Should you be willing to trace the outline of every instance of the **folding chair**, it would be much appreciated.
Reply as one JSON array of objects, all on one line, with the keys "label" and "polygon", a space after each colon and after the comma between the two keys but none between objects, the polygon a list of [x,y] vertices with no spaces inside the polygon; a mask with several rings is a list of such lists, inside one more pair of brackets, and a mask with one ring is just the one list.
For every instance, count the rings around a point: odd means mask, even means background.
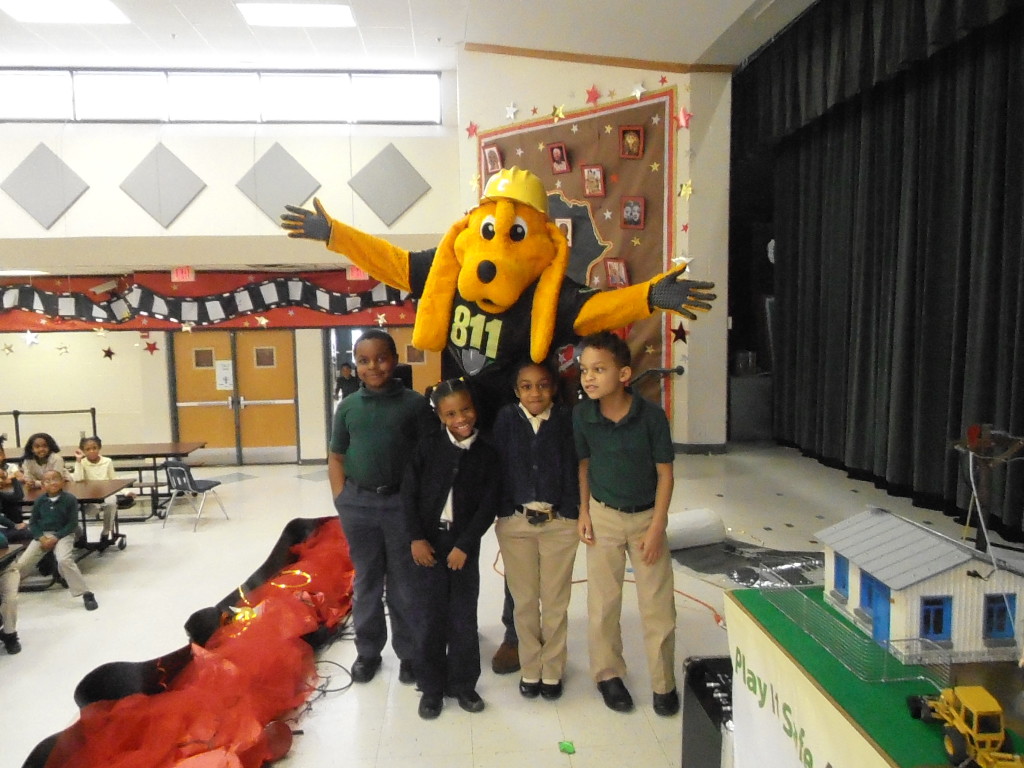
[{"label": "folding chair", "polygon": [[[183,461],[168,459],[165,463],[168,484],[171,494],[165,510],[163,526],[165,527],[174,503],[179,496],[188,496],[190,502],[197,513],[193,529],[195,531],[202,513],[207,495],[212,492],[226,519],[230,519],[215,489],[222,482],[214,480],[197,480],[192,476],[190,468]],[[198,507],[196,507],[194,496],[201,495]]]}]

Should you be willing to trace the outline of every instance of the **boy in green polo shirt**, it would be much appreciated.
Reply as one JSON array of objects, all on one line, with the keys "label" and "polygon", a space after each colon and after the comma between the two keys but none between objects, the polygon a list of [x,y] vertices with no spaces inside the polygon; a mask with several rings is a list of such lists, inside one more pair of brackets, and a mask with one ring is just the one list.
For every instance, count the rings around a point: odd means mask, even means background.
[{"label": "boy in green polo shirt", "polygon": [[579,462],[580,501],[578,532],[587,549],[589,645],[591,672],[608,708],[625,713],[633,709],[633,701],[622,679],[625,673],[620,622],[624,571],[627,552],[634,572],[655,712],[663,717],[677,714],[680,705],[674,679],[675,613],[672,566],[666,540],[667,514],[673,488],[673,447],[665,411],[625,388],[631,373],[629,348],[622,339],[607,331],[586,337],[581,343],[580,384],[589,399],[577,405],[573,415],[574,434]]}]

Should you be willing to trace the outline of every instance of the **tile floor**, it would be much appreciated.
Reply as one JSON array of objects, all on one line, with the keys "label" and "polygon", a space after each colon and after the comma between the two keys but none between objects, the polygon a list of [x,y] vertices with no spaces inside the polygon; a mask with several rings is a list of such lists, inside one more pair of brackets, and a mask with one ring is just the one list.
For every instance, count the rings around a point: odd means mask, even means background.
[{"label": "tile floor", "polygon": [[[180,507],[163,528],[159,519],[124,525],[128,548],[86,558],[81,567],[101,607],[91,614],[61,589],[21,594],[19,632],[25,650],[18,657],[0,653],[0,697],[5,735],[0,764],[18,766],[41,739],[69,725],[77,715],[71,694],[81,677],[103,662],[151,659],[185,645],[184,621],[194,610],[217,602],[264,560],[284,524],[294,517],[316,517],[333,513],[323,466],[202,467],[196,475],[225,481],[219,493],[232,519],[225,520],[212,499],[195,534],[187,507]],[[627,586],[623,620],[630,688],[639,707],[632,714],[617,714],[605,708],[586,671],[585,585],[575,587],[570,610],[570,654],[565,696],[557,702],[521,699],[516,689],[517,675],[495,676],[488,663],[501,637],[502,582],[495,538],[490,532],[484,540],[479,612],[484,673],[477,688],[488,708],[477,716],[464,713],[450,700],[438,721],[425,722],[417,717],[418,694],[397,681],[397,659],[387,651],[381,672],[371,683],[324,696],[301,719],[291,754],[278,764],[287,767],[345,764],[349,768],[423,767],[484,768],[523,766],[573,768],[631,766],[666,768],[680,765],[681,719],[656,717],[639,644],[635,597]],[[882,506],[958,537],[961,528],[940,513],[921,509],[782,447],[742,443],[717,456],[678,456],[675,465],[676,484],[672,512],[703,507],[721,516],[732,539],[782,550],[817,550],[814,532],[872,505]],[[722,610],[723,590],[736,586],[723,576],[705,575],[676,564],[679,666],[689,656],[727,654],[726,630],[715,622],[715,611]],[[346,666],[355,659],[353,643],[343,639],[324,651],[322,657]],[[585,557],[577,558],[575,578],[585,578]],[[575,755],[558,751],[560,741],[573,742]],[[330,686],[343,687],[348,677],[339,671]]]}]

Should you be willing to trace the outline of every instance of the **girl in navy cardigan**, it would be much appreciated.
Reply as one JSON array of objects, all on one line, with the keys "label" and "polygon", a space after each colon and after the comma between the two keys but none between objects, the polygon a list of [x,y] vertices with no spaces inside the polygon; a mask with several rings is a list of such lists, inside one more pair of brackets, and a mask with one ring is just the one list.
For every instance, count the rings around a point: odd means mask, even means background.
[{"label": "girl in navy cardigan", "polygon": [[418,711],[421,718],[434,719],[441,713],[444,695],[456,698],[461,708],[471,713],[483,710],[485,704],[475,689],[480,673],[477,607],[480,581],[478,561],[480,539],[492,523],[501,493],[497,451],[478,436],[476,409],[466,384],[461,380],[442,382],[431,394],[431,401],[443,427],[420,441],[406,468],[400,491],[410,533],[412,557],[421,570],[417,585],[421,617],[421,633],[416,663],[416,676],[422,695]]}]

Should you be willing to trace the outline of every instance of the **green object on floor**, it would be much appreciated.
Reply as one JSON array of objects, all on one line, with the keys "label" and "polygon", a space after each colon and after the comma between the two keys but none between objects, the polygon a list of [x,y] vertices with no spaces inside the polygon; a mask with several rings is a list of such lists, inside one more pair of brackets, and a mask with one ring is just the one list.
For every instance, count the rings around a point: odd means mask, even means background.
[{"label": "green object on floor", "polygon": [[560,752],[567,754],[575,754],[575,748],[572,742],[568,741],[559,742],[559,748]]}]

